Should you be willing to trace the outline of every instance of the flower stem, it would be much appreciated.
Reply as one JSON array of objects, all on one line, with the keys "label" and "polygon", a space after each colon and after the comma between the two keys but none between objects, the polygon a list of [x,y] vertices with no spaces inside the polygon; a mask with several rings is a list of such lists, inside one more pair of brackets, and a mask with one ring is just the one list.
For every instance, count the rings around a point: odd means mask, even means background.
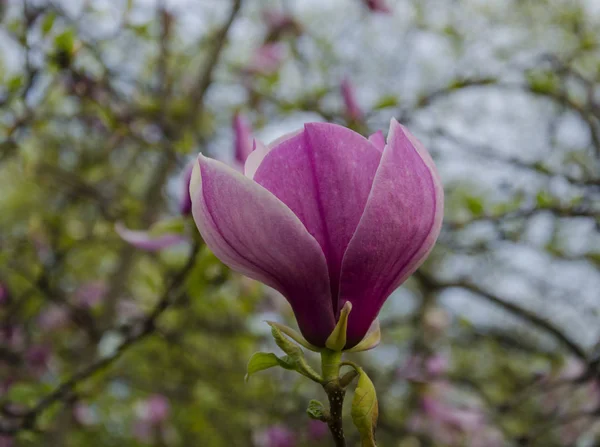
[{"label": "flower stem", "polygon": [[323,387],[328,397],[330,408],[326,421],[334,440],[336,447],[346,447],[346,444],[343,430],[342,417],[343,404],[345,395],[345,389],[341,386],[339,378],[339,370],[341,362],[342,353],[329,350],[321,352],[321,358],[323,382]]},{"label": "flower stem", "polygon": [[321,353],[321,358],[322,374],[324,383],[330,382],[338,379],[339,370],[341,362],[342,353],[330,350],[326,350]]}]

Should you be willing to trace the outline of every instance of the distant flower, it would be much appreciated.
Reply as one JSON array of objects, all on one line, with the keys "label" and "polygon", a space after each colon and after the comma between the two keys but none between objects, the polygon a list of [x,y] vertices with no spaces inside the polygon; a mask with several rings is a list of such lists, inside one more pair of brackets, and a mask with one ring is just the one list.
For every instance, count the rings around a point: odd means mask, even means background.
[{"label": "distant flower", "polygon": [[90,406],[82,402],[77,402],[73,408],[73,416],[78,423],[84,426],[88,426],[92,425],[96,422],[96,418],[94,412]]},{"label": "distant flower", "polygon": [[9,294],[8,289],[6,285],[0,282],[0,306],[9,303]]},{"label": "distant flower", "polygon": [[436,354],[426,359],[425,364],[425,371],[429,377],[437,377],[446,373],[449,367],[448,357],[440,354]]},{"label": "distant flower", "polygon": [[186,216],[191,213],[191,201],[189,191],[189,186],[193,167],[194,163],[194,160],[187,163],[182,174],[181,183],[181,195],[179,207],[180,214]]},{"label": "distant flower", "polygon": [[[346,114],[351,120],[356,121],[360,121],[363,117],[363,113],[360,107],[356,98],[355,90],[354,86],[348,78],[344,78],[341,83],[341,92],[343,99],[345,107]],[[379,140],[376,142],[379,143]]]},{"label": "distant flower", "polygon": [[82,307],[91,308],[99,304],[102,300],[107,291],[107,285],[102,281],[89,281],[77,288],[74,294],[76,304]]},{"label": "distant flower", "polygon": [[244,175],[218,161],[199,156],[191,179],[192,215],[205,242],[220,260],[233,269],[274,288],[284,295],[291,305],[304,338],[315,346],[324,347],[338,320],[347,301],[354,307],[349,315],[345,349],[353,348],[362,341],[372,327],[384,302],[424,261],[433,247],[440,231],[443,213],[443,188],[431,157],[419,141],[396,121],[392,120],[384,150],[352,130],[329,123],[307,123],[302,130],[288,135],[267,146],[259,144],[247,160]]},{"label": "distant flower", "polygon": [[148,421],[153,424],[157,425],[163,422],[168,418],[170,410],[170,406],[169,401],[164,395],[156,394],[148,398],[144,403],[144,407],[142,415],[142,418]]},{"label": "distant flower", "polygon": [[256,447],[296,447],[296,435],[289,429],[282,425],[274,425],[259,433],[255,438]]},{"label": "distant flower", "polygon": [[440,335],[449,327],[450,323],[450,317],[447,311],[441,308],[437,307],[426,312],[423,323],[425,329],[429,331],[435,335]]},{"label": "distant flower", "polygon": [[138,406],[138,418],[135,422],[133,428],[133,434],[135,438],[144,443],[150,443],[156,434],[162,434],[162,430],[170,412],[170,405],[168,400],[164,395],[156,394],[140,402]]},{"label": "distant flower", "polygon": [[117,233],[124,241],[141,250],[148,251],[157,251],[188,242],[188,240],[184,235],[177,233],[172,233],[154,234],[150,231],[134,230],[127,229],[121,222],[115,223],[115,229]]},{"label": "distant flower", "polygon": [[232,123],[234,134],[235,161],[242,171],[246,160],[253,150],[253,145],[252,128],[247,118],[242,114],[238,112],[234,116]]},{"label": "distant flower", "polygon": [[390,9],[386,3],[386,0],[363,0],[365,5],[373,12],[377,12],[385,14],[391,14],[392,10]]},{"label": "distant flower", "polygon": [[37,318],[38,327],[46,331],[61,329],[68,325],[70,321],[69,312],[65,307],[55,304],[50,304],[41,311]]},{"label": "distant flower", "polygon": [[9,436],[6,436],[0,435],[0,447],[13,447],[14,445],[13,438]]},{"label": "distant flower", "polygon": [[34,345],[27,350],[25,354],[25,361],[29,371],[33,373],[34,376],[38,377],[43,375],[47,371],[49,364],[51,356],[51,350],[49,346],[41,345]]},{"label": "distant flower", "polygon": [[288,34],[296,36],[302,34],[302,26],[297,22],[293,16],[280,10],[272,9],[263,11],[263,16],[268,27],[268,31],[266,41],[275,41],[280,39],[284,34]]},{"label": "distant flower", "polygon": [[264,44],[256,50],[247,66],[245,71],[250,74],[259,75],[270,75],[276,73],[280,68],[283,62],[285,55],[285,49],[280,43],[276,42],[277,43],[268,43]]},{"label": "distant flower", "polygon": [[312,441],[319,441],[327,437],[329,430],[327,424],[321,421],[310,419],[308,427],[308,438]]}]

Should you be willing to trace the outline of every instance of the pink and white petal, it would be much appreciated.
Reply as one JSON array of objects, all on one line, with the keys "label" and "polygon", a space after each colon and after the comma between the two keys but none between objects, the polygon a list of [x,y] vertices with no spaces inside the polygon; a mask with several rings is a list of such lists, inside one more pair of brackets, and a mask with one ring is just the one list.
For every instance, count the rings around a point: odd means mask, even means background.
[{"label": "pink and white petal", "polygon": [[382,152],[383,152],[384,149],[386,144],[385,138],[382,131],[380,129],[368,137],[368,139],[376,148]]},{"label": "pink and white petal", "polygon": [[133,230],[127,228],[120,222],[115,223],[115,230],[117,233],[124,241],[137,248],[146,251],[157,251],[188,242],[188,238],[181,234],[171,233],[167,233],[159,235],[155,235],[147,231]]},{"label": "pink and white petal", "polygon": [[431,158],[421,144],[396,121],[392,120],[387,144],[363,215],[343,259],[341,280],[340,299],[351,301],[354,307],[349,319],[347,349],[360,342],[388,296],[418,268],[430,252],[440,231],[443,214],[443,191],[441,182]]},{"label": "pink and white petal", "polygon": [[326,261],[320,246],[290,209],[265,188],[222,163],[200,155],[192,175],[191,189],[193,217],[205,242],[220,260],[233,269],[251,278],[259,280],[281,292],[291,304],[303,336],[312,344],[321,347],[335,326]]},{"label": "pink and white petal", "polygon": [[379,151],[365,138],[353,131],[337,125],[324,123],[311,123],[305,125],[304,131],[282,141],[267,154],[255,174],[254,180],[270,191],[291,209],[320,244],[327,260],[336,315],[340,310],[337,301],[341,263],[343,255],[363,212],[381,155]]}]

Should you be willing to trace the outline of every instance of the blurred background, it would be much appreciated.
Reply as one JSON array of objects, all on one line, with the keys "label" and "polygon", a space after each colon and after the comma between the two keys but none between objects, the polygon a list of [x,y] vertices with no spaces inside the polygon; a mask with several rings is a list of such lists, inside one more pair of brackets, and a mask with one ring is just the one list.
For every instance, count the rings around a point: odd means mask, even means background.
[{"label": "blurred background", "polygon": [[[246,362],[254,351],[276,351],[265,318],[296,325],[286,301],[269,289],[229,271],[204,247],[182,202],[185,166],[199,151],[239,167],[252,136],[268,142],[313,120],[344,124],[366,135],[387,128],[393,116],[408,127],[432,153],[446,188],[446,215],[441,237],[428,262],[388,300],[381,314],[383,342],[376,350],[353,355],[374,381],[380,399],[379,447],[462,446],[600,446],[600,2],[593,0],[161,0],[3,0],[0,11],[0,446],[236,446],[279,447],[330,446],[327,426],[306,416],[309,399],[325,397],[320,387],[286,370],[269,370],[244,381]],[[359,445],[350,419],[345,422],[349,446]]]}]

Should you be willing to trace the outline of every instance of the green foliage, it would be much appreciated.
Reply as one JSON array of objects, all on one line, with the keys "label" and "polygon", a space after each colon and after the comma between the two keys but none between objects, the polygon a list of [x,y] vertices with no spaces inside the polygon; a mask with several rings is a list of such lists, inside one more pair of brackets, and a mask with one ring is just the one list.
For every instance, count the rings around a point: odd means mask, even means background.
[{"label": "green foliage", "polygon": [[361,436],[361,443],[362,447],[376,447],[375,438],[375,429],[377,424],[378,414],[378,402],[375,388],[372,382],[363,369],[358,369],[359,377],[352,403],[352,408],[351,413],[353,422]]},{"label": "green foliage", "polygon": [[251,375],[257,372],[262,371],[277,366],[290,370],[294,370],[295,366],[291,357],[287,356],[283,358],[278,358],[275,354],[271,353],[258,352],[253,354],[248,363],[247,368],[247,373],[244,380],[248,381]]}]

